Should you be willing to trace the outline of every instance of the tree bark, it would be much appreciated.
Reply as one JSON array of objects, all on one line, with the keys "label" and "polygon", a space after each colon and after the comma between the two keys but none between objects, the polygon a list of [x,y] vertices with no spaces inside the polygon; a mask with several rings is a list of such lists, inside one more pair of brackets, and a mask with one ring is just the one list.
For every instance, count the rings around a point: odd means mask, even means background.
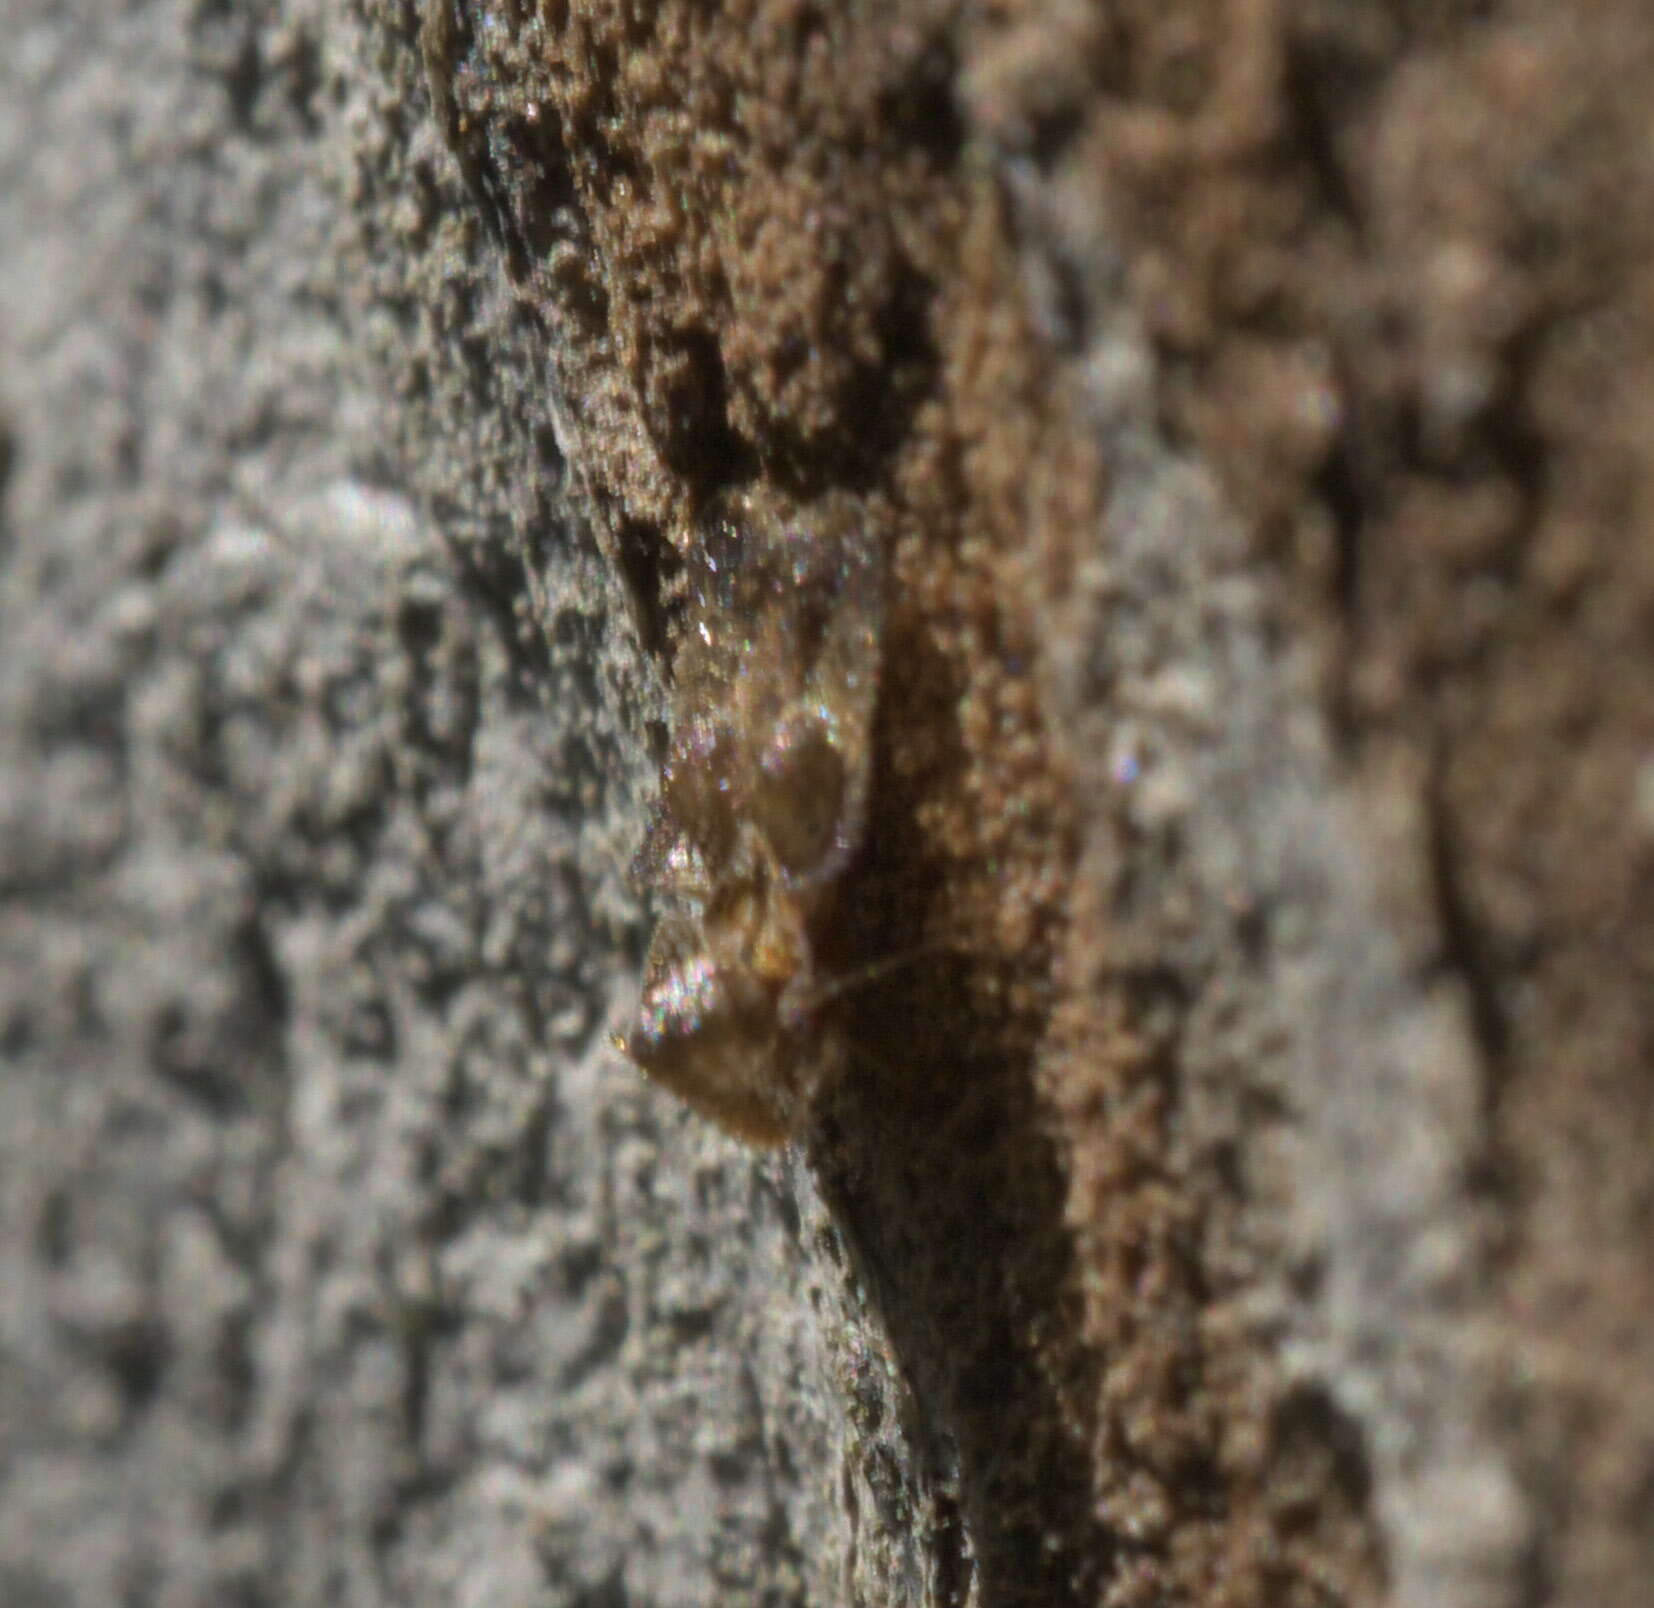
[{"label": "tree bark", "polygon": [[[0,1603],[575,1603],[1642,1604],[1654,1573],[1654,1100],[1654,282],[1654,152],[1645,135],[1654,20],[1632,0],[1592,8],[1200,5],[622,5],[16,0],[0,94]],[[789,1147],[752,1152],[650,1086],[613,1046],[632,1022],[656,899],[631,879],[671,729],[757,714],[673,671],[714,524],[739,505],[832,562],[848,527],[883,568],[856,669],[878,687],[865,782],[828,882],[789,898],[808,970],[779,1017],[776,1084],[801,1101]],[[743,798],[732,831],[784,829]]]}]

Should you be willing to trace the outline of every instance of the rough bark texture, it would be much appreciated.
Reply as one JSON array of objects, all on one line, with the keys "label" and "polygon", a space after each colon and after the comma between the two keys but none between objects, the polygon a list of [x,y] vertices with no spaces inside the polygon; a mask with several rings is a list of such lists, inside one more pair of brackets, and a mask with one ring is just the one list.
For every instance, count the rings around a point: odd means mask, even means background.
[{"label": "rough bark texture", "polygon": [[[1654,22],[1639,0],[1591,4],[874,4],[413,0],[13,0],[0,106],[0,1605],[428,1603],[1398,1604],[1472,1608],[1646,1604],[1654,1572],[1654,158],[1646,133]],[[612,1050],[634,1001],[648,915],[625,875],[653,791],[683,587],[710,501],[736,487],[794,510],[852,507],[887,555],[881,694],[866,839],[809,936],[837,989],[813,1023],[823,1089],[797,1146],[757,1156],[682,1113]]]}]

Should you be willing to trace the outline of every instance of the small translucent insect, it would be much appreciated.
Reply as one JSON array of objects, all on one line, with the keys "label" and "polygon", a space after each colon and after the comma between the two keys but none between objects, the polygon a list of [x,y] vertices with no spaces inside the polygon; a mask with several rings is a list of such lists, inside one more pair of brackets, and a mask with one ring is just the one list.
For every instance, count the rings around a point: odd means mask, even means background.
[{"label": "small translucent insect", "polygon": [[783,1143],[802,1121],[820,1071],[812,1009],[823,994],[814,964],[812,935],[826,915],[864,827],[880,641],[882,576],[878,545],[843,504],[784,518],[749,496],[727,502],[710,521],[690,564],[688,609],[674,659],[674,732],[662,772],[660,803],[638,860],[638,874],[675,904],[654,933],[637,1021],[623,1047],[644,1072],[729,1131],[755,1145]]}]

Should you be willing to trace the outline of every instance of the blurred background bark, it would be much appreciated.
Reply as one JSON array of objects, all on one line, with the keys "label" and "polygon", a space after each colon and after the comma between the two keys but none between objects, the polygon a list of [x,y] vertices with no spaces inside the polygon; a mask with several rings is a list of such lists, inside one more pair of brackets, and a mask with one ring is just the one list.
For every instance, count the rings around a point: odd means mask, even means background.
[{"label": "blurred background bark", "polygon": [[[1654,1011],[1654,149],[1646,138],[1654,27],[1644,8],[1267,4],[846,8],[415,7],[411,0],[0,0],[0,1164],[0,1604],[1331,1602],[1642,1605],[1654,1575]],[[853,1086],[805,1147],[757,1157],[684,1115],[609,1048],[633,1003],[648,924],[625,870],[644,827],[663,705],[651,587],[695,498],[732,474],[857,488],[899,510],[898,598],[923,590],[927,485],[981,508],[1025,471],[1044,488],[1027,536],[938,603],[896,609],[898,650],[981,586],[1018,603],[1067,787],[1055,1004],[997,1114],[1028,1153],[962,1163],[951,1197],[880,1149]],[[746,272],[718,305],[682,266],[706,243],[671,216],[711,144],[735,174],[709,252]],[[886,766],[897,803],[928,718],[895,692]],[[867,445],[899,412],[904,441],[966,442],[890,471]],[[945,989],[920,979],[912,1035],[952,1053]],[[968,717],[1007,645],[960,648]],[[994,799],[993,733],[959,773]],[[1000,876],[974,839],[957,880]]]}]

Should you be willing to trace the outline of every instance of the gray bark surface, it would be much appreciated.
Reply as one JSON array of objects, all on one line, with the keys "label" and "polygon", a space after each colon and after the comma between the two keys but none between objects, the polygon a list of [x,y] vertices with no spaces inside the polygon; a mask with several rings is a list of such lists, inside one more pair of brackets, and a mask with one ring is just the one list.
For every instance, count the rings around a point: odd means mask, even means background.
[{"label": "gray bark surface", "polygon": [[[954,1442],[868,1291],[901,1284],[901,1268],[870,1267],[804,1150],[752,1154],[649,1088],[612,1045],[633,1007],[649,927],[626,868],[645,828],[665,700],[564,443],[544,328],[518,299],[430,114],[414,5],[399,0],[0,0],[0,946],[0,1608],[227,1605],[981,1603]],[[1157,433],[1145,339],[1121,299],[1108,233],[1032,164],[1005,158],[1033,309],[1064,352],[1113,473],[1099,562],[1049,621],[1060,721],[1086,759],[1085,874],[1112,891],[1117,934],[1192,1010],[1178,1037],[1186,1136],[1233,1146],[1252,1187],[1226,1263],[1254,1267],[1249,1323],[1318,1426],[1350,1437],[1396,1602],[1494,1608],[1547,1599],[1531,1567],[1549,1518],[1523,1497],[1521,1430],[1499,1420],[1480,1373],[1486,1207],[1468,1185],[1483,1118],[1472,1006],[1388,875],[1417,864],[1420,829],[1346,786],[1310,664],[1283,643],[1266,578],[1208,471]],[[1236,1067],[1291,1120],[1246,1126]],[[1268,963],[1250,971],[1244,917],[1266,915]]]},{"label": "gray bark surface", "polygon": [[[756,1162],[648,1088],[607,1042],[631,1005],[645,929],[626,877],[651,773],[642,722],[653,705],[613,589],[563,492],[535,331],[518,321],[430,124],[411,14],[366,18],[316,4],[10,5],[0,87],[0,403],[7,475],[0,580],[0,1600],[9,1605],[833,1601],[858,1485],[868,1480],[857,1571],[894,1583],[918,1565],[899,1383],[870,1332],[806,1173],[786,1160]],[[522,539],[552,579],[538,619],[519,606]]]}]

